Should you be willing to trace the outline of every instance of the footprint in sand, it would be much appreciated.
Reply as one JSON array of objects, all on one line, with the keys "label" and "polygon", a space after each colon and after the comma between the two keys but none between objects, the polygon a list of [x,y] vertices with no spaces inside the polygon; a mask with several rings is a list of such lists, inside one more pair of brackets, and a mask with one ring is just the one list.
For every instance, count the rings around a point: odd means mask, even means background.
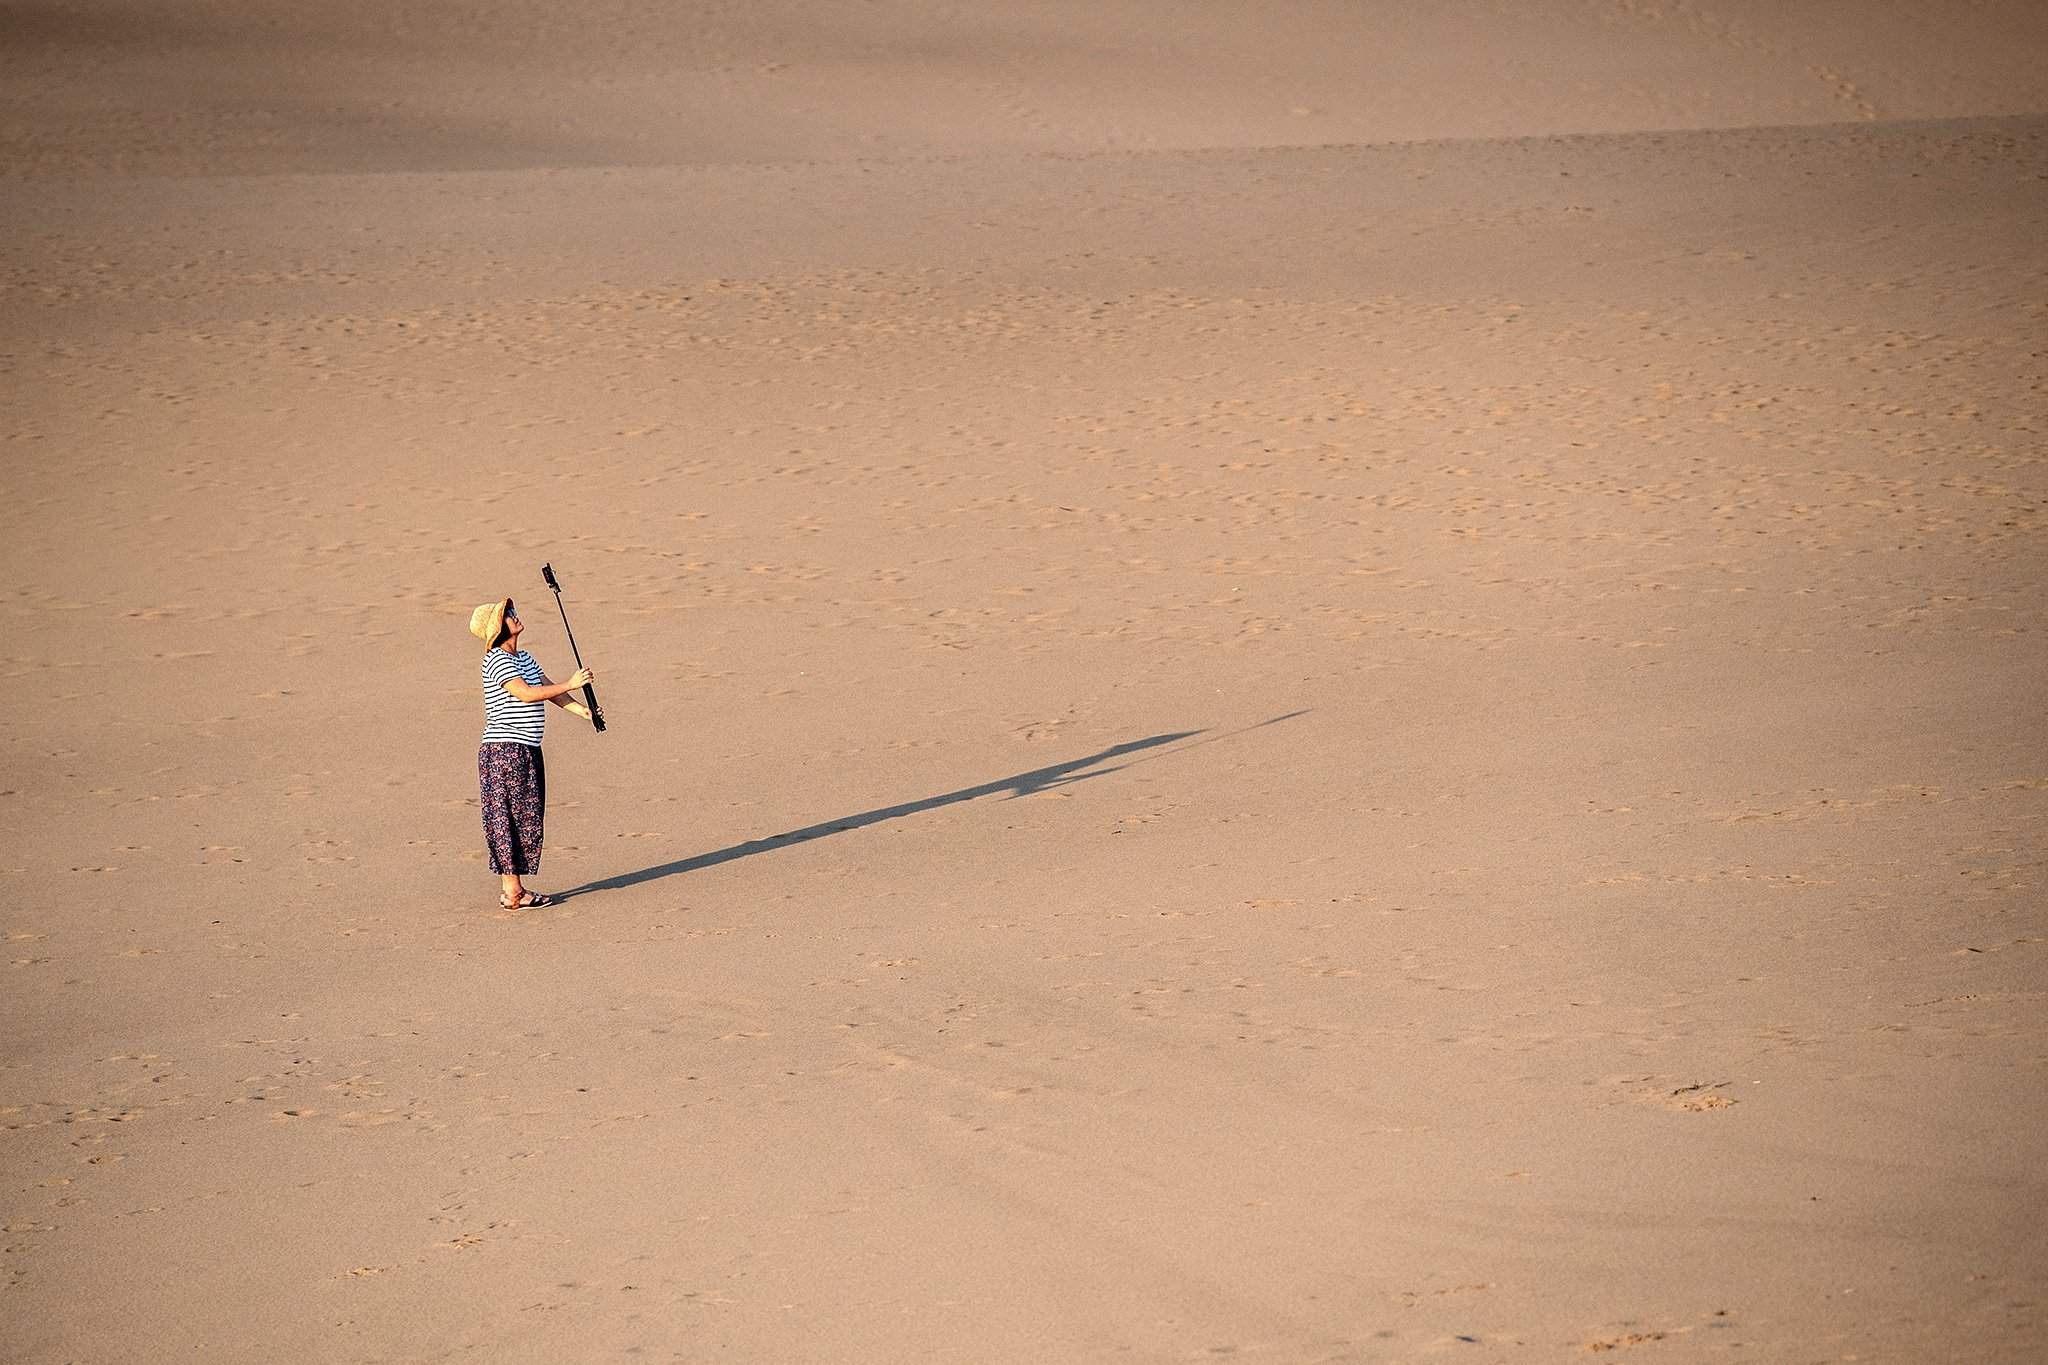
[{"label": "footprint in sand", "polygon": [[1734,1081],[1704,1082],[1673,1086],[1668,1079],[1651,1076],[1623,1076],[1610,1078],[1607,1083],[1625,1088],[1626,1098],[1633,1102],[1678,1112],[1693,1113],[1711,1112],[1732,1108],[1741,1101],[1720,1092],[1733,1088]]},{"label": "footprint in sand", "polygon": [[1625,1349],[1648,1344],[1665,1339],[1666,1333],[1658,1331],[1643,1333],[1628,1333],[1616,1338],[1592,1341],[1585,1344],[1584,1349],[1591,1353],[1600,1353]]}]

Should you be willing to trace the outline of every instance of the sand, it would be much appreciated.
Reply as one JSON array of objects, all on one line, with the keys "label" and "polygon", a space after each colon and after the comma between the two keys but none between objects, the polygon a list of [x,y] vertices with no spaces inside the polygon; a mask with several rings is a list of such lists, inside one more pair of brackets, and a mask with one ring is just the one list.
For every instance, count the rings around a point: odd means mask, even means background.
[{"label": "sand", "polygon": [[[151,5],[0,7],[0,332],[6,720],[0,727],[0,1303],[9,1360],[1337,1361],[1631,1359],[2022,1361],[2048,1354],[2048,917],[2043,355],[2048,347],[2048,13],[2031,4],[1039,4]],[[512,594],[545,667],[573,669],[539,564],[553,562],[612,729],[550,716],[546,912],[501,913],[476,823],[476,602]]]}]

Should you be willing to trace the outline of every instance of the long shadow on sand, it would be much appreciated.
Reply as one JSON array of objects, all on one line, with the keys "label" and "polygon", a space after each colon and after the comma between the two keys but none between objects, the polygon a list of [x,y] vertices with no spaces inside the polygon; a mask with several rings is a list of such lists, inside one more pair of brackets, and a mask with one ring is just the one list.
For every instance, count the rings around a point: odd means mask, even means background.
[{"label": "long shadow on sand", "polygon": [[[1196,731],[1166,733],[1120,744],[1091,755],[955,791],[834,819],[799,829],[591,882],[553,894],[559,900],[594,892],[619,889],[698,870],[839,833],[862,828],[954,804],[1005,793],[1010,800],[1116,772],[1131,765],[1126,756],[1192,739],[1207,732]],[[1306,712],[1296,711],[1200,742],[1206,743],[1290,719]]]}]

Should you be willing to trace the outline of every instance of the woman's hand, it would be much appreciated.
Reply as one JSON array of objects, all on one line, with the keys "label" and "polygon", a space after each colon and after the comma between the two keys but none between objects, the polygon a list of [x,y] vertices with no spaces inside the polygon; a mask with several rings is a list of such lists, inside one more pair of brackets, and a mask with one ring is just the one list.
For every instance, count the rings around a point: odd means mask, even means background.
[{"label": "woman's hand", "polygon": [[586,719],[591,719],[591,713],[587,707],[581,703],[575,702],[567,702],[564,707],[570,714]]},{"label": "woman's hand", "polygon": [[566,685],[573,689],[588,686],[594,681],[594,674],[587,668],[579,668],[568,681]]}]

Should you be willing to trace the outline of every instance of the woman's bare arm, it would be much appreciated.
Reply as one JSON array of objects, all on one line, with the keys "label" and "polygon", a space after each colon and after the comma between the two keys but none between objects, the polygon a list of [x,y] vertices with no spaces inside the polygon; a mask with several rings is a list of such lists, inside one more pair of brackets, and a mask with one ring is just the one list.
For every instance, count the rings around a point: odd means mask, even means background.
[{"label": "woman's bare arm", "polygon": [[[555,705],[564,709],[570,713],[585,719],[592,719],[592,713],[584,703],[575,700],[567,694],[562,694],[551,699]],[[578,676],[589,678],[588,670],[579,670]],[[575,686],[573,677],[570,685]],[[547,676],[543,674],[544,682]]]},{"label": "woman's bare arm", "polygon": [[517,700],[528,703],[550,701],[566,706],[565,697],[593,681],[594,675],[587,669],[580,669],[567,683],[555,684],[543,677],[543,685],[533,686],[516,677],[506,679],[503,684],[505,690]]},{"label": "woman's bare arm", "polygon": [[564,709],[572,714],[585,718],[590,718],[590,713],[587,707],[581,702],[573,699],[566,694],[550,698],[553,704]]}]

